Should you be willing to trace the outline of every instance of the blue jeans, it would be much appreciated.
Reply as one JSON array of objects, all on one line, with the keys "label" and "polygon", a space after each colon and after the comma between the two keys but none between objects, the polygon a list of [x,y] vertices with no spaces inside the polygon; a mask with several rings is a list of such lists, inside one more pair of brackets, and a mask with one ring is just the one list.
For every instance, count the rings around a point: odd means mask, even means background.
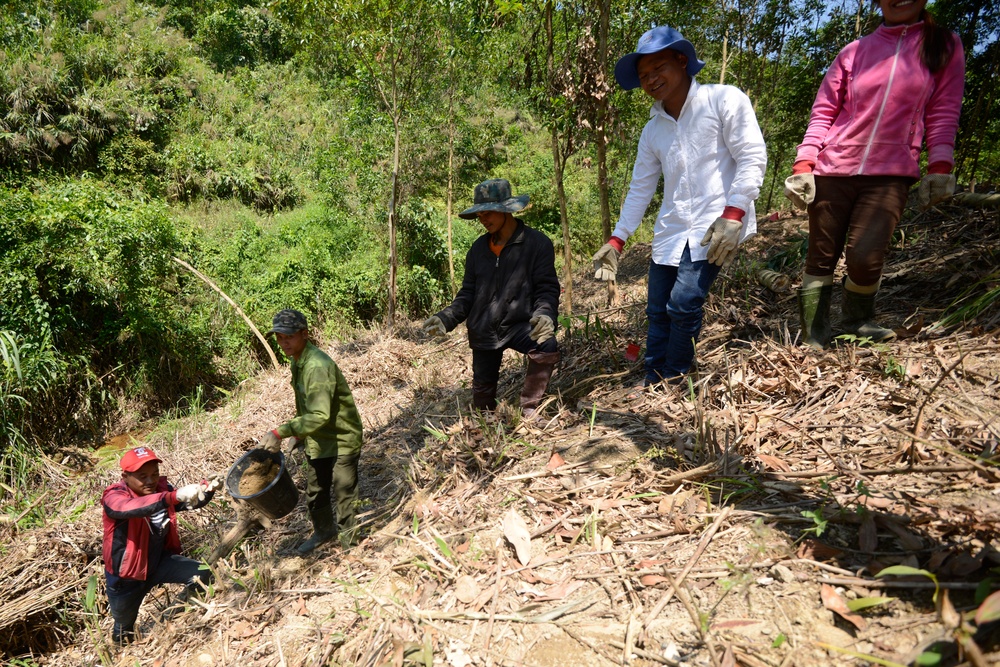
[{"label": "blue jeans", "polygon": [[647,314],[648,326],[645,361],[646,383],[651,384],[679,377],[689,371],[694,359],[695,343],[699,335],[703,319],[703,307],[710,288],[721,268],[705,260],[692,262],[689,248],[685,247],[679,266],[675,267],[656,264],[651,261],[648,276]]},{"label": "blue jeans", "polygon": [[113,584],[108,583],[107,590],[110,611],[114,620],[112,638],[115,643],[125,643],[131,640],[134,632],[134,626],[142,601],[155,585],[167,583],[185,583],[190,592],[196,592],[201,589],[195,581],[199,579],[207,585],[213,578],[211,570],[201,569],[202,562],[178,555],[165,555],[154,572],[149,573],[149,578],[145,580],[119,579]]}]

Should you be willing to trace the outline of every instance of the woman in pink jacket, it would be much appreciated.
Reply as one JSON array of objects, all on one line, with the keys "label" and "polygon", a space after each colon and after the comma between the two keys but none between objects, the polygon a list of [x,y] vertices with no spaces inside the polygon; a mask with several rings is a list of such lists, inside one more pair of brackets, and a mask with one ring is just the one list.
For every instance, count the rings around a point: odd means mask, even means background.
[{"label": "woman in pink jacket", "polygon": [[[803,141],[799,146],[792,174],[785,182],[785,194],[809,214],[808,256],[798,300],[803,343],[818,349],[826,348],[832,336],[829,313],[834,271],[842,253],[846,256],[847,276],[844,283],[841,325],[844,332],[877,341],[893,338],[895,333],[874,323],[874,304],[889,241],[902,213],[910,187],[919,179],[919,199],[926,208],[954,193],[954,146],[964,87],[964,53],[957,35],[935,24],[925,7],[927,1],[878,0],[884,20],[875,32],[847,45],[832,63],[817,94]],[[925,141],[928,154],[928,173],[920,180],[919,155]]]}]

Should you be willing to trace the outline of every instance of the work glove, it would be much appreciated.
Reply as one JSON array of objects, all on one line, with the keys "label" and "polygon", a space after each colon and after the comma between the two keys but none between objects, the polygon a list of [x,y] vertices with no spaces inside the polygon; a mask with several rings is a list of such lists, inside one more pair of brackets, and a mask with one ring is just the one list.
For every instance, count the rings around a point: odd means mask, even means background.
[{"label": "work glove", "polygon": [[707,260],[711,263],[720,266],[727,266],[734,258],[737,251],[742,222],[720,217],[709,227],[700,243],[701,246],[709,245]]},{"label": "work glove", "polygon": [[593,263],[595,271],[595,279],[602,281],[615,281],[618,265],[619,251],[612,245],[606,242],[597,252],[593,257]]},{"label": "work glove", "polygon": [[918,198],[921,208],[926,209],[938,203],[951,197],[954,193],[956,186],[956,179],[954,174],[935,174],[931,173],[924,176],[920,181],[918,188]]},{"label": "work glove", "polygon": [[447,330],[441,318],[436,315],[434,315],[424,321],[421,326],[422,330],[426,333],[438,337],[443,337],[447,335]]},{"label": "work glove", "polygon": [[282,438],[277,435],[274,430],[269,430],[259,439],[259,446],[268,451],[275,453],[280,452]]},{"label": "work glove", "polygon": [[223,484],[223,478],[219,475],[211,475],[203,484],[204,488],[206,492],[213,492],[217,491],[221,488]]},{"label": "work glove", "polygon": [[205,492],[200,482],[183,486],[176,491],[176,500],[180,503],[194,504],[195,501],[200,502],[204,501],[205,497]]},{"label": "work glove", "polygon": [[528,321],[532,327],[529,336],[532,340],[540,344],[553,337],[555,329],[553,321],[548,315],[535,315]]},{"label": "work glove", "polygon": [[814,201],[816,189],[815,186],[815,177],[812,172],[794,174],[785,179],[784,186],[784,194],[793,204],[796,208],[803,209],[807,209],[808,205]]}]

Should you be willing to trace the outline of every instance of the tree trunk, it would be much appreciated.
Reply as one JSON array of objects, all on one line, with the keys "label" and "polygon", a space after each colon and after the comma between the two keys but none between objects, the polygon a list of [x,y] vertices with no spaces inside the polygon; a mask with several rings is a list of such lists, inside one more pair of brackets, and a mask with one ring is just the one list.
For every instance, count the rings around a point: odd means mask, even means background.
[{"label": "tree trunk", "polygon": [[571,316],[573,311],[572,278],[572,255],[570,241],[570,233],[563,178],[564,162],[561,152],[558,131],[555,125],[551,129],[551,138],[554,163],[554,183],[556,188],[560,211],[563,242],[564,266],[564,297],[566,314]]},{"label": "tree trunk", "polygon": [[[607,124],[610,86],[606,84],[602,96],[598,99],[596,114],[596,129],[598,180],[602,233],[605,242],[612,236],[607,161]],[[610,8],[610,0],[599,0],[599,13],[597,49],[599,60],[599,71],[605,74],[608,70],[607,58]],[[616,281],[611,279],[608,283],[608,296],[607,301],[609,305],[618,305],[619,298]]]},{"label": "tree trunk", "polygon": [[446,212],[447,228],[447,245],[450,289],[453,300],[456,295],[456,285],[454,268],[453,247],[452,209],[453,201],[453,180],[454,168],[453,164],[454,150],[454,128],[453,101],[454,89],[449,87],[449,105],[448,168]]},{"label": "tree trunk", "polygon": [[396,205],[397,201],[400,143],[400,132],[399,117],[393,117],[394,133],[394,144],[392,170],[390,182],[389,219],[389,241],[390,249],[389,272],[389,288],[386,323],[388,328],[392,328],[395,322],[396,300],[397,274],[398,263],[396,237]]}]

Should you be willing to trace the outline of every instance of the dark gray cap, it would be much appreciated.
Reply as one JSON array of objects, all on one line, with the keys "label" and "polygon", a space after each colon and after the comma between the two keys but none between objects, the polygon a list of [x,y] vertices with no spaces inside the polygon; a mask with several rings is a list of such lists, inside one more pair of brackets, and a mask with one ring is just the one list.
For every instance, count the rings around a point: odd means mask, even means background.
[{"label": "dark gray cap", "polygon": [[491,179],[481,183],[474,188],[474,205],[458,214],[462,219],[474,219],[480,211],[485,211],[515,212],[523,210],[527,206],[530,199],[528,195],[512,196],[510,183],[505,179]]},{"label": "dark gray cap", "polygon": [[292,309],[283,309],[274,316],[271,330],[266,333],[270,334],[272,333],[293,334],[308,328],[306,317],[299,311]]}]

